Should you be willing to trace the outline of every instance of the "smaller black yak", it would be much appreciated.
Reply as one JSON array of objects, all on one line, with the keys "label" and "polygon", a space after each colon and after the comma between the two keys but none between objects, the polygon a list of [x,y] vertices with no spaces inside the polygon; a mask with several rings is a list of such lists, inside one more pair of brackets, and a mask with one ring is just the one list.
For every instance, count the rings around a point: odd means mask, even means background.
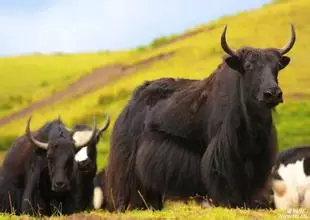
[{"label": "smaller black yak", "polygon": [[39,197],[41,205],[46,206],[40,213],[48,215],[55,214],[55,211],[64,214],[70,214],[82,210],[84,190],[80,181],[78,181],[81,177],[76,161],[74,159],[76,152],[88,145],[96,138],[96,123],[94,120],[94,125],[90,135],[87,139],[77,142],[73,139],[70,132],[66,129],[64,125],[57,126],[49,131],[47,143],[35,139],[30,131],[30,117],[27,124],[26,133],[28,139],[36,149],[35,155],[31,158],[34,168],[29,170],[26,176],[26,183],[22,201],[22,211],[27,213],[32,212],[33,207],[36,203],[35,198]]},{"label": "smaller black yak", "polygon": [[[82,148],[77,152],[75,156],[75,160],[78,162],[78,166],[80,170],[86,173],[90,173],[91,175],[95,175],[97,171],[97,162],[96,164],[97,156],[97,145],[103,132],[109,127],[110,122],[110,118],[108,114],[105,114],[106,118],[106,120],[105,125],[96,131],[96,135],[94,139],[86,146]],[[84,139],[88,139],[91,134],[92,136],[92,130],[88,125],[82,124],[78,124],[73,127],[71,131],[73,140],[76,142],[84,141]]]},{"label": "smaller black yak", "polygon": [[[0,194],[1,196],[1,210],[9,212],[13,210],[8,208],[13,203],[16,207],[16,214],[25,213],[35,215],[50,215],[59,212],[67,214],[82,210],[83,190],[78,180],[81,173],[78,168],[77,162],[74,159],[75,154],[83,147],[89,145],[96,136],[96,125],[95,121],[92,131],[92,135],[86,140],[76,143],[72,138],[71,134],[60,119],[48,122],[41,128],[35,132],[30,132],[30,117],[27,124],[25,135],[17,139],[8,153],[5,158],[1,170]],[[8,188],[7,181],[13,184]],[[92,182],[92,178],[88,181]]]},{"label": "smaller black yak", "polygon": [[272,175],[272,185],[274,204],[275,208],[280,209],[303,208],[310,208],[310,146],[297,146],[290,149],[282,151],[278,155],[276,164],[273,168]]},{"label": "smaller black yak", "polygon": [[[92,181],[95,177],[97,172],[97,145],[103,132],[109,127],[110,122],[110,118],[108,114],[106,114],[106,120],[105,125],[96,131],[96,135],[89,144],[78,151],[75,156],[76,162],[77,160],[78,168],[81,173],[79,176],[79,181],[83,190],[83,209],[92,209],[92,203],[94,186]],[[79,125],[75,125],[71,131],[72,132],[72,136],[76,143],[83,141],[89,138],[92,134],[92,129],[88,125],[80,124]]]},{"label": "smaller black yak", "polygon": [[272,48],[263,49],[250,47],[243,47],[235,51],[228,44],[226,40],[226,25],[221,36],[221,46],[227,54],[216,70],[209,76],[202,80],[170,79],[165,78],[147,82],[136,89],[128,103],[120,114],[115,123],[112,132],[108,164],[105,170],[106,176],[104,185],[108,209],[112,211],[116,210],[123,211],[127,209],[142,209],[149,208],[159,210],[163,208],[163,195],[172,193],[176,196],[181,195],[193,196],[197,194],[209,198],[213,205],[228,207],[243,207],[252,208],[265,207],[263,195],[275,160],[277,149],[277,136],[272,117],[272,111],[279,103],[283,102],[283,93],[278,84],[278,73],[290,63],[290,58],[284,55],[292,49],[295,42],[295,32],[293,24],[291,30],[291,38],[286,46],[280,49]]}]

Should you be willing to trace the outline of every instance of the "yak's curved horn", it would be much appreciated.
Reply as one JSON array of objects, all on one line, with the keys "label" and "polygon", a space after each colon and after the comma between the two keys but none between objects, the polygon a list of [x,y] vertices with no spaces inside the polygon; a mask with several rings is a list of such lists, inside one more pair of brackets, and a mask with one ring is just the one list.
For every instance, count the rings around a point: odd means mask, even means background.
[{"label": "yak's curved horn", "polygon": [[30,130],[30,126],[31,116],[30,116],[27,123],[26,129],[26,133],[27,137],[31,143],[42,149],[47,150],[48,146],[48,143],[46,143],[36,140],[32,135]]},{"label": "yak's curved horn", "polygon": [[296,36],[295,29],[293,24],[291,24],[291,37],[289,41],[283,48],[279,49],[279,51],[281,55],[282,56],[289,52],[291,50],[294,45],[296,40]]},{"label": "yak's curved horn", "polygon": [[106,120],[105,124],[102,128],[101,127],[97,133],[96,137],[97,135],[97,139],[102,133],[103,132],[109,127],[110,121],[110,117],[107,112],[106,114],[105,112]]},{"label": "yak's curved horn", "polygon": [[75,143],[75,147],[77,148],[81,148],[88,145],[88,144],[92,139],[96,137],[96,130],[97,130],[95,117],[93,115],[93,119],[94,123],[93,128],[91,132],[91,135],[89,136],[90,137],[78,143]]},{"label": "yak's curved horn", "polygon": [[228,46],[226,38],[227,25],[225,25],[221,35],[221,45],[224,51],[228,54],[232,56],[236,56],[236,52],[231,48]]}]

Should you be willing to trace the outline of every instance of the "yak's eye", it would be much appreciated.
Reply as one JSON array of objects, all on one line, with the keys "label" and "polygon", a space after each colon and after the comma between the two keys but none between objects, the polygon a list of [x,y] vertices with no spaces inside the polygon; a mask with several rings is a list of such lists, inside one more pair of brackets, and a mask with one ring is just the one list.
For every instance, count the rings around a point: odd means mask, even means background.
[{"label": "yak's eye", "polygon": [[254,63],[249,61],[246,61],[244,64],[244,69],[248,71],[249,71],[253,70],[254,66]]}]

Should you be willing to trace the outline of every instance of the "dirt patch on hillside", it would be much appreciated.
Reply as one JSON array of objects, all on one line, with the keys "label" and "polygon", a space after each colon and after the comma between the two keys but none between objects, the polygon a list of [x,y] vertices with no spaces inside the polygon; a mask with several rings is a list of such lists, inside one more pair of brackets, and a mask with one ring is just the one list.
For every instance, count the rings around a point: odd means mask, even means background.
[{"label": "dirt patch on hillside", "polygon": [[201,33],[203,32],[207,32],[212,30],[216,28],[216,26],[215,25],[211,25],[213,26],[199,28],[195,30],[191,31],[189,31],[183,34],[166,41],[166,42],[160,44],[160,45],[154,47],[156,48],[160,48],[176,42],[181,41],[196,35]]},{"label": "dirt patch on hillside", "polygon": [[95,69],[89,74],[82,77],[73,83],[65,89],[61,91],[57,92],[51,96],[39,101],[33,103],[21,110],[4,117],[0,118],[0,126],[4,126],[14,120],[16,120],[30,114],[36,110],[64,99],[80,96],[93,91],[104,86],[114,80],[121,78],[122,76],[131,74],[137,71],[148,67],[155,62],[165,60],[169,58],[177,52],[175,51],[165,53],[161,53],[155,56],[150,57],[130,65],[115,64],[97,68]]}]

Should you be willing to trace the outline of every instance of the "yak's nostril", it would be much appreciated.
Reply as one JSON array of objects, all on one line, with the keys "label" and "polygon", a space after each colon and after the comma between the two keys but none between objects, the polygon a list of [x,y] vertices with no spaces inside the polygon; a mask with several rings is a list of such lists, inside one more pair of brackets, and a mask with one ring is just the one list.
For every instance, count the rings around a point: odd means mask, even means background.
[{"label": "yak's nostril", "polygon": [[276,96],[278,97],[276,98],[282,99],[283,95],[283,92],[281,91],[279,91]]},{"label": "yak's nostril", "polygon": [[64,188],[65,184],[63,181],[57,181],[55,184],[56,187],[59,188]]},{"label": "yak's nostril", "polygon": [[264,96],[265,98],[269,98],[273,96],[274,95],[270,92],[272,91],[266,91],[265,93],[264,91]]}]

